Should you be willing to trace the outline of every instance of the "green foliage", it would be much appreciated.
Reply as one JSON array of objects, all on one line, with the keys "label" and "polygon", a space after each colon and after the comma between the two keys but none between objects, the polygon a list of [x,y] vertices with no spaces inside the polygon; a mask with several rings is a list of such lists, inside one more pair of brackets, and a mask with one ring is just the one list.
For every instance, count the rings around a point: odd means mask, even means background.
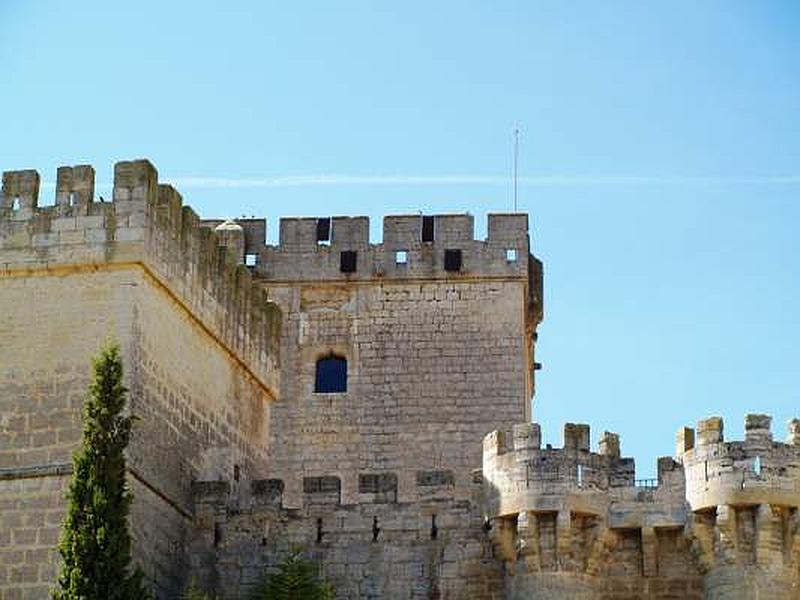
[{"label": "green foliage", "polygon": [[73,457],[73,475],[68,494],[69,506],[63,527],[59,548],[63,561],[57,588],[53,593],[54,600],[138,600],[149,597],[142,587],[141,572],[131,570],[131,539],[127,521],[133,496],[126,483],[126,464],[123,452],[129,441],[133,418],[123,415],[127,392],[122,382],[122,363],[117,345],[109,342],[93,361],[93,378],[84,407],[82,444]]},{"label": "green foliage", "polygon": [[290,554],[279,566],[279,572],[266,578],[256,589],[251,600],[334,600],[335,592],[331,584],[319,576],[317,564],[303,558],[301,550],[295,549]]},{"label": "green foliage", "polygon": [[204,591],[193,581],[186,590],[181,597],[181,600],[216,600],[217,597]]}]

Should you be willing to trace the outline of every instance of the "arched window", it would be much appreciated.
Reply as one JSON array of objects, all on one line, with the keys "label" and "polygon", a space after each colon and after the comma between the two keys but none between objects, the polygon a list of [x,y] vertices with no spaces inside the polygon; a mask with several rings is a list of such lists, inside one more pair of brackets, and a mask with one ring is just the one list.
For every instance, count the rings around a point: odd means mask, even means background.
[{"label": "arched window", "polygon": [[314,393],[343,393],[347,391],[347,359],[332,355],[327,357],[319,359],[316,364],[316,368]]}]

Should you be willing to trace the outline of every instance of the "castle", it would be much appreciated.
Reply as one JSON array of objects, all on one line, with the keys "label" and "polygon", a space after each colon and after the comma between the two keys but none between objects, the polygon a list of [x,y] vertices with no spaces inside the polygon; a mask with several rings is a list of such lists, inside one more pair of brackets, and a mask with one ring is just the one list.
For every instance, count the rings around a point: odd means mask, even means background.
[{"label": "castle", "polygon": [[530,254],[527,214],[489,214],[487,240],[475,240],[471,215],[385,216],[382,244],[371,244],[367,217],[282,218],[278,245],[267,245],[264,219],[201,220],[146,160],[115,164],[113,202],[95,200],[94,171],[90,166],[61,167],[57,174],[55,205],[39,206],[40,176],[34,171],[4,172],[0,208],[0,599],[45,599],[58,573],[57,543],[90,368],[89,359],[110,334],[121,344],[131,411],[139,417],[129,451],[129,479],[135,498],[131,519],[136,555],[156,599],[177,598],[191,578],[227,599],[239,598],[294,546],[301,545],[318,561],[342,598],[426,599],[798,599],[800,589],[800,420],[791,421],[785,444],[774,440],[768,415],[747,415],[745,441],[724,441],[722,420],[711,417],[678,432],[675,456],[659,459],[657,480],[637,481],[632,458],[622,458],[618,434],[605,432],[592,452],[588,425],[566,424],[563,448],[541,447],[541,433],[529,410],[534,388],[536,329],[542,318],[542,264]]}]

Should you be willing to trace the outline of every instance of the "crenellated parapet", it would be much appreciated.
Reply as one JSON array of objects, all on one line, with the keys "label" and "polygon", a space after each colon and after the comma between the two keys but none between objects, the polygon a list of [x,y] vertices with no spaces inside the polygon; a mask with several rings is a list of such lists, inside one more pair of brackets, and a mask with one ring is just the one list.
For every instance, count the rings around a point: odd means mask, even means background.
[{"label": "crenellated parapet", "polygon": [[678,433],[676,458],[659,458],[657,480],[635,480],[633,460],[620,458],[618,435],[604,432],[597,453],[590,450],[588,425],[566,424],[563,448],[541,447],[540,427],[534,423],[515,426],[512,432],[493,431],[484,438],[483,470],[485,513],[491,524],[495,546],[513,580],[509,584],[519,596],[545,598],[549,589],[560,596],[593,597],[623,589],[644,598],[657,597],[660,589],[670,588],[682,597],[729,598],[769,597],[789,600],[800,595],[800,550],[800,420],[791,420],[786,444],[773,440],[769,415],[747,415],[744,441],[724,442],[722,419],[714,417],[700,421],[696,429],[684,428]]},{"label": "crenellated parapet", "polygon": [[800,438],[797,420],[790,421],[786,443],[775,441],[771,429],[771,416],[750,413],[745,420],[745,440],[725,442],[723,420],[717,416],[698,421],[696,430],[686,428],[679,432],[677,458],[683,464],[686,474],[687,500],[694,512],[724,505],[745,505],[770,504],[797,508],[800,504]]},{"label": "crenellated parapet", "polygon": [[[502,590],[502,565],[493,558],[491,542],[476,502],[439,497],[410,502],[398,501],[384,494],[394,489],[397,478],[391,473],[365,474],[360,477],[361,499],[355,503],[338,503],[338,478],[331,476],[308,478],[304,483],[306,500],[301,507],[286,507],[283,502],[283,481],[278,479],[250,481],[207,481],[193,483],[194,512],[193,531],[187,540],[192,562],[191,577],[205,588],[227,598],[249,598],[252,586],[266,569],[275,569],[292,547],[302,547],[318,561],[325,576],[335,584],[338,598],[495,598]],[[427,474],[420,478],[420,483],[437,483]],[[472,485],[478,493],[481,484]]]},{"label": "crenellated parapet", "polygon": [[538,423],[514,425],[513,432],[494,431],[486,436],[483,443],[483,474],[488,514],[492,516],[505,516],[527,511],[559,511],[564,510],[607,517],[614,503],[641,501],[660,491],[682,489],[682,478],[675,472],[674,463],[670,458],[659,460],[659,480],[636,481],[634,459],[620,456],[619,435],[604,431],[597,452],[590,451],[590,430],[588,425],[568,423],[564,427],[564,444],[563,448],[541,447],[541,431]]},{"label": "crenellated parapet", "polygon": [[264,290],[254,283],[251,272],[231,250],[226,238],[205,227],[191,208],[182,204],[180,194],[170,186],[159,184],[156,169],[146,160],[118,162],[114,169],[113,197],[108,200],[95,196],[95,172],[91,166],[60,167],[57,172],[54,205],[39,206],[40,177],[36,171],[11,171],[3,174],[0,202],[0,276],[22,276],[34,272],[64,272],[139,265],[240,361],[275,396],[278,388],[278,340],[280,329],[280,310],[268,301]]},{"label": "crenellated parapet", "polygon": [[[683,528],[686,518],[682,469],[670,458],[660,458],[658,480],[636,481],[633,459],[620,456],[619,435],[605,431],[596,452],[591,451],[589,425],[567,423],[564,428],[563,448],[541,447],[541,427],[534,422],[515,426],[512,432],[495,431],[484,437],[483,468],[485,512],[497,550],[514,578],[510,585],[521,595],[538,594],[549,589],[560,596],[591,597],[601,593],[603,584],[593,576],[613,574],[616,568],[633,570],[640,575],[658,576],[656,556],[658,547],[670,543]],[[631,550],[619,568],[615,562],[626,547]]]},{"label": "crenellated parapet", "polygon": [[383,243],[371,243],[369,217],[337,217],[281,218],[280,223],[280,239],[277,245],[268,245],[258,255],[256,273],[265,280],[277,282],[354,282],[381,279],[389,280],[440,279],[468,281],[475,277],[519,278],[528,280],[532,308],[541,321],[542,285],[542,263],[530,254],[527,214],[488,214],[488,235],[486,240],[476,240],[474,233],[474,217],[468,214],[418,215],[385,216],[383,220]]},{"label": "crenellated parapet", "polygon": [[745,440],[725,442],[723,420],[717,416],[698,421],[696,429],[684,428],[678,432],[676,455],[686,472],[686,498],[690,511],[686,529],[693,553],[705,574],[707,598],[741,598],[764,597],[786,599],[800,597],[800,476],[800,421],[794,419],[789,422],[786,443],[773,440],[770,416],[761,414],[748,414],[745,419]]}]

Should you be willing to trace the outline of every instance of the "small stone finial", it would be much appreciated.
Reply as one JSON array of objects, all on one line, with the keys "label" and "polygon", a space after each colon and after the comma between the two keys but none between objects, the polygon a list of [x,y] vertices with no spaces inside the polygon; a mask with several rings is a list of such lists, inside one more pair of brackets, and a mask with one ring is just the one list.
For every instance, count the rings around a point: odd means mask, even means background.
[{"label": "small stone finial", "polygon": [[87,206],[94,201],[95,171],[90,165],[79,165],[74,167],[64,166],[57,168],[56,197],[56,205],[63,208],[70,207],[84,214]]},{"label": "small stone finial", "polygon": [[606,431],[604,431],[599,442],[599,454],[612,457],[619,458],[620,456],[620,443],[619,434]]},{"label": "small stone finial", "polygon": [[513,430],[513,443],[515,451],[536,450],[540,449],[541,443],[541,429],[539,423],[523,423],[514,425]]},{"label": "small stone finial", "polygon": [[564,449],[575,451],[589,451],[590,447],[590,429],[588,424],[565,423],[564,428]]},{"label": "small stone finial", "polygon": [[723,421],[721,417],[714,416],[698,421],[697,426],[697,445],[706,445],[724,442],[723,427]]},{"label": "small stone finial", "polygon": [[24,215],[29,216],[38,204],[40,177],[36,170],[24,170],[22,171],[7,171],[2,173],[2,188],[0,192],[0,208],[17,211]]},{"label": "small stone finial", "polygon": [[680,468],[680,463],[678,463],[671,457],[659,457],[657,460],[657,471],[659,484],[665,480],[666,475]]},{"label": "small stone finial", "polygon": [[484,456],[499,455],[504,454],[507,449],[505,443],[505,436],[503,430],[495,430],[486,435],[483,440],[483,452]]},{"label": "small stone finial", "polygon": [[745,439],[748,444],[767,445],[771,444],[773,436],[771,430],[771,416],[763,414],[747,414],[745,418]]},{"label": "small stone finial", "polygon": [[680,459],[681,456],[686,452],[693,449],[695,444],[695,429],[688,427],[681,427],[676,434],[676,447],[675,456]]},{"label": "small stone finial", "polygon": [[113,198],[115,202],[135,201],[139,202],[157,198],[158,174],[155,168],[148,160],[142,159],[130,161],[119,161],[114,166],[114,185]]},{"label": "small stone finial", "polygon": [[237,223],[231,218],[226,218],[222,223],[215,227],[215,231],[231,231],[242,232],[243,230],[242,226]]},{"label": "small stone finial", "polygon": [[788,430],[787,443],[796,446],[800,446],[800,419],[796,418],[788,420]]},{"label": "small stone finial", "polygon": [[228,218],[222,223],[215,227],[214,231],[217,235],[219,246],[227,248],[234,258],[237,264],[242,264],[245,259],[245,240],[243,227],[230,218]]}]

